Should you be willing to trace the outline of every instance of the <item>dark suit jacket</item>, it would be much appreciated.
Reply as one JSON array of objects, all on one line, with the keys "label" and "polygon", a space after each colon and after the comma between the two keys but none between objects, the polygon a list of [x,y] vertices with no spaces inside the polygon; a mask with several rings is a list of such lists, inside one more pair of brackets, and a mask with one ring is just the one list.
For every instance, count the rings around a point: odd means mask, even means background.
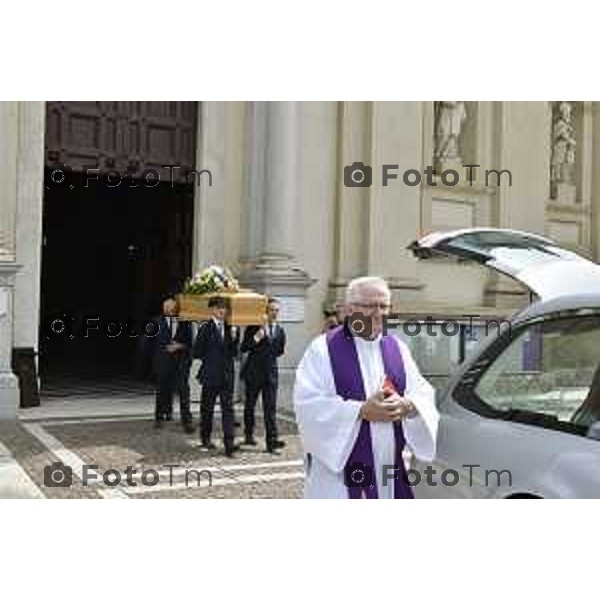
[{"label": "dark suit jacket", "polygon": [[286,336],[282,325],[275,324],[273,337],[265,336],[257,344],[253,337],[260,327],[250,326],[246,328],[241,348],[241,352],[248,352],[248,356],[240,374],[247,385],[262,385],[268,383],[278,385],[278,373],[277,358],[285,352]]},{"label": "dark suit jacket", "polygon": [[[150,339],[152,343],[153,369],[155,374],[162,374],[173,371],[178,368],[189,368],[191,364],[192,336],[192,324],[188,321],[178,321],[177,330],[174,337],[171,334],[171,319],[162,315],[157,320],[159,327],[159,331],[157,335]],[[185,345],[183,350],[173,353],[167,352],[166,346],[174,341]]]},{"label": "dark suit jacket", "polygon": [[197,375],[199,382],[204,386],[216,388],[233,388],[234,380],[234,358],[238,356],[239,344],[239,328],[233,338],[231,334],[231,326],[226,324],[224,328],[224,338],[222,338],[214,321],[212,319],[200,325],[193,351],[193,357],[201,359],[202,363]]}]

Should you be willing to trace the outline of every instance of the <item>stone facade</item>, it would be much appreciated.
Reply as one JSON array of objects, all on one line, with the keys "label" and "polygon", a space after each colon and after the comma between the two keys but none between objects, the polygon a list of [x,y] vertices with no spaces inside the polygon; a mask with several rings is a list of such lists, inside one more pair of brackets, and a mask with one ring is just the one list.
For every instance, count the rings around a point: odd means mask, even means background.
[{"label": "stone facade", "polygon": [[[510,227],[547,235],[597,260],[599,256],[600,170],[592,168],[600,159],[600,104],[593,102],[569,102],[568,134],[574,137],[562,162],[568,165],[557,171],[560,117],[557,102],[201,102],[198,109],[197,168],[212,171],[213,186],[204,178],[195,190],[193,267],[220,262],[233,268],[245,283],[281,298],[289,337],[289,350],[283,361],[284,387],[281,398],[287,398],[295,366],[310,339],[321,331],[323,302],[339,302],[348,279],[366,273],[381,274],[391,282],[396,307],[405,315],[447,317],[468,314],[503,316],[527,299],[515,284],[494,278],[471,265],[435,261],[421,264],[404,248],[420,234],[429,230],[481,226]],[[0,102],[0,418],[16,414],[16,386],[10,370],[11,346],[37,347],[42,241],[44,102]],[[372,187],[346,187],[343,168],[359,161],[372,168]],[[424,176],[420,185],[406,185],[402,174],[413,169]],[[382,164],[397,165],[396,178],[383,185]],[[461,178],[455,186],[441,171],[454,168]],[[473,181],[468,180],[462,164],[478,164]],[[424,171],[430,164],[437,169],[426,186]],[[506,175],[485,174],[489,170],[510,170],[511,185]]]}]

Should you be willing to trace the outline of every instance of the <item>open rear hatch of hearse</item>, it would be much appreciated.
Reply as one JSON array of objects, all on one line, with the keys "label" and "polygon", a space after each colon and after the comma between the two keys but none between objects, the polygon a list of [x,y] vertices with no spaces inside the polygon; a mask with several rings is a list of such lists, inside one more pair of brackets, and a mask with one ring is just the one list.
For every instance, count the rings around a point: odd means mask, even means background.
[{"label": "open rear hatch of hearse", "polygon": [[511,277],[525,285],[542,300],[547,300],[564,295],[600,293],[600,266],[574,252],[561,247],[550,239],[533,234],[516,230],[485,228],[472,228],[459,230],[429,233],[407,246],[419,259],[429,259],[438,256],[447,256],[465,260],[472,260]]}]

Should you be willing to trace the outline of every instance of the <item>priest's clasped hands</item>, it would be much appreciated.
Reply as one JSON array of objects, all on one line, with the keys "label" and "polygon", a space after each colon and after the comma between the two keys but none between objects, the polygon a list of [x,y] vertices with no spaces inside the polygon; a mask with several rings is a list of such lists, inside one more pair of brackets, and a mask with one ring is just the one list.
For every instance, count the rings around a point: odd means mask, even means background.
[{"label": "priest's clasped hands", "polygon": [[359,414],[361,418],[370,421],[396,421],[416,415],[416,409],[413,403],[407,398],[397,393],[388,394],[383,388],[369,397],[363,404]]}]

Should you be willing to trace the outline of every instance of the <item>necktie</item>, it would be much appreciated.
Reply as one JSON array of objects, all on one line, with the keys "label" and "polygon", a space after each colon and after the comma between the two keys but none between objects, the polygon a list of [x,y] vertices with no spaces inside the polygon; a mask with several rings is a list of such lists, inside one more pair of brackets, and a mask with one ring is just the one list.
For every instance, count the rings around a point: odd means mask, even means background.
[{"label": "necktie", "polygon": [[177,331],[177,322],[176,318],[172,317],[170,318],[171,330],[171,338],[174,339]]},{"label": "necktie", "polygon": [[270,324],[269,329],[269,336],[272,340],[273,337],[274,331],[274,325],[272,324]]},{"label": "necktie", "polygon": [[221,337],[221,339],[224,339],[224,329],[223,324],[220,320],[218,324],[219,333]]}]

